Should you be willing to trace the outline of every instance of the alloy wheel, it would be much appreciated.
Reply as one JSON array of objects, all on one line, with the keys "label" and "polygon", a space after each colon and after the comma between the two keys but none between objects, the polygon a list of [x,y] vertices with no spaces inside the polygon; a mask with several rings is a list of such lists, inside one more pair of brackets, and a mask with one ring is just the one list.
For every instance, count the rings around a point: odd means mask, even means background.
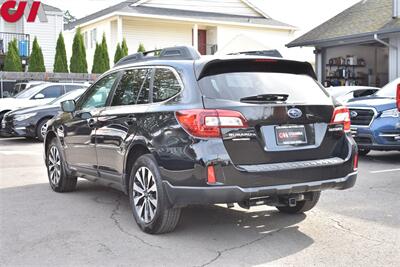
[{"label": "alloy wheel", "polygon": [[43,139],[45,138],[47,130],[47,123],[43,124],[40,130],[40,133]]},{"label": "alloy wheel", "polygon": [[150,223],[154,218],[156,213],[157,207],[157,189],[156,182],[154,176],[150,170],[146,167],[140,167],[136,172],[133,184],[133,197],[135,209],[137,214],[142,221],[146,223]]},{"label": "alloy wheel", "polygon": [[52,148],[51,146],[50,152],[48,156],[48,167],[51,183],[54,185],[58,185],[59,182],[61,177],[61,160],[59,152],[57,148],[58,147],[53,146]]}]

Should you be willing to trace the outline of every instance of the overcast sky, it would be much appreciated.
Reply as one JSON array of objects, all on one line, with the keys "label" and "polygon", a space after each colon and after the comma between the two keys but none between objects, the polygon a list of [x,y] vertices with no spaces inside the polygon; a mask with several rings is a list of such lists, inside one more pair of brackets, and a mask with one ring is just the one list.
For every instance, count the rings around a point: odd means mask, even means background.
[{"label": "overcast sky", "polygon": [[[275,19],[295,26],[299,29],[295,35],[296,37],[301,35],[315,27],[361,0],[249,0],[262,9],[263,9],[266,14]],[[71,14],[79,18],[83,17],[90,14],[120,2],[123,0],[42,0],[42,2],[55,6],[63,10],[69,10]],[[306,49],[307,52],[303,53],[298,59],[309,59],[312,55],[312,49]],[[291,49],[292,54],[296,54],[297,49]]]}]

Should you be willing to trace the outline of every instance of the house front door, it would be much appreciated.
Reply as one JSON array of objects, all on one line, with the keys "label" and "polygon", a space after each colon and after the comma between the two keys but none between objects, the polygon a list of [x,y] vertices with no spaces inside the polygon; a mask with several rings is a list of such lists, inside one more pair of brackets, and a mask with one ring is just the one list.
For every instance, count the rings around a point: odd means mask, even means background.
[{"label": "house front door", "polygon": [[205,55],[207,54],[207,41],[206,37],[207,35],[207,31],[205,30],[198,30],[198,52],[199,50],[200,54]]}]

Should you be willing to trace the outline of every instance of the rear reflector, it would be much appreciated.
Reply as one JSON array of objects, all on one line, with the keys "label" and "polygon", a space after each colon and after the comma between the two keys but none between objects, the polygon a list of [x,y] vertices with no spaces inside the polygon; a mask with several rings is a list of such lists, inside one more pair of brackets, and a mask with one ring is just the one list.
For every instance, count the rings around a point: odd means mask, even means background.
[{"label": "rear reflector", "polygon": [[397,108],[399,112],[400,110],[400,84],[398,84],[397,87],[396,102]]},{"label": "rear reflector", "polygon": [[344,107],[339,107],[335,108],[331,121],[332,124],[343,124],[345,133],[346,132],[350,132],[351,124],[350,118],[350,114],[348,108]]},{"label": "rear reflector", "polygon": [[353,168],[354,171],[357,171],[358,169],[358,162],[359,156],[357,152],[354,157]]},{"label": "rear reflector", "polygon": [[211,166],[208,166],[207,171],[207,182],[210,184],[215,184],[216,182],[215,170],[213,165],[209,165]]},{"label": "rear reflector", "polygon": [[176,112],[176,117],[178,121],[187,132],[192,135],[196,137],[205,138],[217,138],[221,137],[221,128],[247,128],[248,126],[247,120],[244,117],[240,112],[229,110],[198,109],[194,109],[192,110],[184,110]]}]

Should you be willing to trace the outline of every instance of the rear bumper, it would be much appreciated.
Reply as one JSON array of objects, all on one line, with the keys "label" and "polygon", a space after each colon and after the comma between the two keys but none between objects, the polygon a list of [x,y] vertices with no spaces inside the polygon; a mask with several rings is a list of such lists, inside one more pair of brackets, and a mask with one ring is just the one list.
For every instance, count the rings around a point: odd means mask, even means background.
[{"label": "rear bumper", "polygon": [[244,188],[237,186],[215,186],[201,187],[173,186],[167,181],[163,181],[163,185],[169,201],[172,206],[183,206],[191,204],[213,204],[234,203],[243,201],[254,198],[302,193],[314,191],[319,191],[331,189],[342,190],[353,187],[357,178],[357,171],[344,177],[333,179],[300,183],[280,185],[260,187]]}]

